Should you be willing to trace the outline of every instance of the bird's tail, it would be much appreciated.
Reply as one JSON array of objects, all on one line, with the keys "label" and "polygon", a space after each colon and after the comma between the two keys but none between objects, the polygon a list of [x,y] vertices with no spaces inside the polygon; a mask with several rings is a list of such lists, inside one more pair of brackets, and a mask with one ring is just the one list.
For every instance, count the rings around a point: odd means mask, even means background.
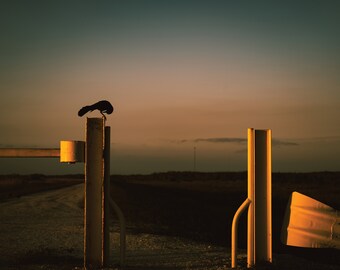
[{"label": "bird's tail", "polygon": [[79,116],[81,117],[82,116],[88,112],[92,110],[91,107],[92,106],[85,106],[83,107],[79,110],[78,115]]}]

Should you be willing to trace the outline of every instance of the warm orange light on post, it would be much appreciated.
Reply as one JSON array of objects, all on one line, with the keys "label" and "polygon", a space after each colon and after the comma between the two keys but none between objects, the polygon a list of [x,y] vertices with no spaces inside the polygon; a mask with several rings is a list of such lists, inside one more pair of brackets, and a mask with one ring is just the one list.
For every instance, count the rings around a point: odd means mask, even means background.
[{"label": "warm orange light on post", "polygon": [[85,162],[85,142],[83,141],[60,141],[60,162],[74,163],[81,162]]},{"label": "warm orange light on post", "polygon": [[236,250],[237,246],[237,229],[236,229],[238,218],[248,205],[247,248],[247,267],[250,268],[257,262],[263,261],[272,262],[272,212],[271,202],[272,204],[271,193],[271,130],[255,130],[249,127],[248,132],[248,198],[237,211],[233,219],[232,234],[232,268],[237,267],[237,254]]},{"label": "warm orange light on post", "polygon": [[250,267],[254,264],[254,256],[255,258],[254,249],[254,244],[255,232],[254,234],[255,226],[255,187],[254,183],[255,171],[255,132],[253,128],[248,128],[248,162],[247,160],[248,172],[247,174],[248,178],[248,199],[250,200],[250,204],[248,210],[248,215],[247,238],[247,266]]}]

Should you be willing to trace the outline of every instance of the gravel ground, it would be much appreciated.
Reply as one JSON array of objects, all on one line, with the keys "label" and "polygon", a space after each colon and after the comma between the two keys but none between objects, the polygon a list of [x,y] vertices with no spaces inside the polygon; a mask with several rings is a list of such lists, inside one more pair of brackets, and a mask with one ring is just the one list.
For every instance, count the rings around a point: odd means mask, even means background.
[{"label": "gravel ground", "polygon": [[[78,269],[82,267],[83,257],[83,211],[82,207],[83,197],[83,185],[78,185],[67,188],[26,196],[8,201],[0,204],[0,237],[1,241],[0,248],[0,269]],[[127,248],[126,269],[222,269],[229,263],[229,253],[227,249],[200,243],[181,238],[141,233],[130,233],[128,229],[127,242]],[[115,223],[111,231],[112,255],[111,262],[112,268],[119,263],[119,233]]]},{"label": "gravel ground", "polygon": [[[66,188],[30,195],[0,203],[0,269],[75,269],[82,269],[83,261],[83,185],[77,185]],[[230,268],[230,250],[219,246],[198,242],[185,238],[139,232],[133,229],[127,228],[127,247],[126,270],[142,269],[149,270],[191,269],[198,270],[218,270]],[[255,267],[258,269],[340,269],[340,265],[330,265],[320,264],[290,255],[275,254],[273,264]],[[118,224],[113,224],[110,236],[112,245],[112,257],[109,269],[122,269],[118,266],[119,260],[119,239]],[[239,259],[240,269],[245,269],[245,251],[241,249]]]}]

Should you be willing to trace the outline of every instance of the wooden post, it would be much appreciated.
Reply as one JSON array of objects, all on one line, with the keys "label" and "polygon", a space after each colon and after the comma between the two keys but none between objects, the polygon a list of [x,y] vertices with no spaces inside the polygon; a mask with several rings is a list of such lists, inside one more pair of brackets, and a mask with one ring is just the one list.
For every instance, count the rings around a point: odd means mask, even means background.
[{"label": "wooden post", "polygon": [[102,267],[104,262],[102,253],[103,249],[103,211],[104,171],[104,160],[103,156],[104,150],[104,119],[100,118],[87,118],[86,129],[85,165],[85,196],[84,219],[84,269]]}]

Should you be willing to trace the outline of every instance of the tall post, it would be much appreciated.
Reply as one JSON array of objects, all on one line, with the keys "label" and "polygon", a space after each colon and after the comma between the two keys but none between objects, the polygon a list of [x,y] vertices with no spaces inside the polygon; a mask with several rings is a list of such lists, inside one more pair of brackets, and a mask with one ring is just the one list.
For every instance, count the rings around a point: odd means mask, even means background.
[{"label": "tall post", "polygon": [[256,262],[266,261],[264,262],[272,262],[272,205],[271,168],[271,130],[255,130],[250,128],[248,131],[248,197],[251,201],[248,211],[248,245],[247,264],[248,268],[252,267]]},{"label": "tall post", "polygon": [[271,130],[255,130],[249,127],[248,132],[248,197],[239,208],[234,216],[232,226],[232,245],[231,249],[232,261],[232,268],[237,267],[237,225],[239,217],[244,210],[248,207],[247,240],[247,267],[250,268],[259,262],[272,262],[272,195],[271,176],[272,172],[271,155]]},{"label": "tall post", "polygon": [[94,268],[103,266],[102,246],[103,238],[102,239],[103,199],[104,160],[103,158],[104,142],[104,119],[100,118],[87,118],[86,129],[85,163],[85,195],[84,218],[84,268]]},{"label": "tall post", "polygon": [[194,161],[193,164],[194,162],[193,166],[194,164],[193,168],[195,173],[196,171],[196,147],[194,147]]},{"label": "tall post", "polygon": [[103,239],[102,244],[102,257],[103,265],[107,267],[109,263],[110,251],[110,229],[109,231],[110,225],[110,127],[105,127],[104,153],[104,189],[103,196],[102,201],[103,199],[102,218],[102,231],[103,229],[102,235]]},{"label": "tall post", "polygon": [[257,262],[265,261],[266,262],[272,262],[272,203],[271,170],[271,130],[256,130],[255,133],[255,202],[254,209],[256,219],[255,220],[255,257]]},{"label": "tall post", "polygon": [[248,198],[251,202],[248,209],[248,213],[247,240],[247,267],[249,268],[253,266],[255,262],[255,253],[254,249],[255,233],[255,132],[253,128],[248,128]]}]

